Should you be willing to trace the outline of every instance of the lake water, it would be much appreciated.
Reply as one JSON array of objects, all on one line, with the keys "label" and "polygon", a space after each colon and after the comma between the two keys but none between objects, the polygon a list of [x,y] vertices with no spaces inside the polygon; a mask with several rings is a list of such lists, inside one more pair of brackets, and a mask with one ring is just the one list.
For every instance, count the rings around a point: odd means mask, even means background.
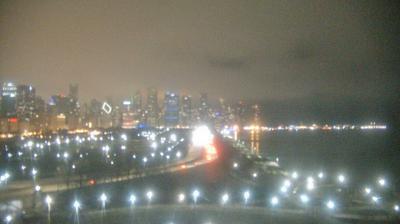
[{"label": "lake water", "polygon": [[288,171],[297,170],[304,172],[319,172],[320,170],[335,175],[340,172],[345,173],[354,182],[363,182],[379,176],[386,176],[398,189],[400,186],[400,153],[391,133],[387,130],[371,130],[365,131],[359,130],[325,131],[289,131],[265,132],[257,134],[241,133],[241,139],[246,141],[254,147],[258,147],[259,154],[264,156],[273,157],[278,157],[281,166]]}]

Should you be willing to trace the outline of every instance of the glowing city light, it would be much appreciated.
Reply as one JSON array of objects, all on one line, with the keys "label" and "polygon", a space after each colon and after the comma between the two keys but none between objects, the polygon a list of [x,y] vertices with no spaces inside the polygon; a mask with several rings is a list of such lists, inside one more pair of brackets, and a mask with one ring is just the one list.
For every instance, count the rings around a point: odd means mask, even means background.
[{"label": "glowing city light", "polygon": [[224,193],[221,198],[221,202],[223,205],[227,203],[229,200],[229,195],[226,193]]},{"label": "glowing city light", "polygon": [[102,207],[104,210],[105,206],[105,205],[108,199],[107,195],[104,193],[103,192],[100,196],[100,198],[99,198],[102,204]]},{"label": "glowing city light", "polygon": [[35,188],[34,188],[36,192],[39,192],[41,190],[41,186],[40,185],[36,185]]},{"label": "glowing city light", "polygon": [[132,193],[129,197],[129,201],[132,206],[136,203],[136,199],[137,200],[135,195],[133,194]]},{"label": "glowing city light", "polygon": [[295,170],[291,175],[292,179],[297,179],[299,176],[297,172]]},{"label": "glowing city light", "polygon": [[330,200],[326,203],[326,207],[331,210],[333,210],[334,209],[336,205],[335,204],[332,200]]},{"label": "glowing city light", "polygon": [[127,135],[125,134],[121,134],[121,136],[120,136],[123,141],[127,141]]},{"label": "glowing city light", "polygon": [[386,180],[383,178],[379,178],[378,180],[378,184],[382,187],[386,186]]},{"label": "glowing city light", "polygon": [[48,195],[47,195],[45,199],[45,202],[48,206],[50,209],[50,205],[51,205],[53,201],[51,197]]},{"label": "glowing city light", "polygon": [[273,196],[270,200],[271,205],[274,206],[278,205],[279,203],[279,198],[277,196]]},{"label": "glowing city light", "polygon": [[377,196],[373,196],[372,197],[371,196],[372,202],[377,203],[379,202],[379,197]]},{"label": "glowing city light", "polygon": [[318,177],[319,179],[323,179],[324,178],[324,174],[325,173],[322,172],[318,173]]},{"label": "glowing city light", "polygon": [[178,196],[178,201],[179,203],[183,203],[185,200],[185,194],[184,193],[180,193]]},{"label": "glowing city light", "polygon": [[213,135],[207,126],[202,126],[195,128],[195,129],[192,134],[192,142],[195,147],[202,147],[206,145],[211,144],[213,140]]},{"label": "glowing city light", "polygon": [[81,205],[79,201],[77,200],[76,199],[73,203],[73,208],[74,208],[77,213],[79,209],[80,209]]},{"label": "glowing city light", "polygon": [[12,221],[12,216],[11,215],[7,215],[4,220],[4,221],[8,224]]},{"label": "glowing city light", "polygon": [[301,194],[300,197],[300,201],[305,204],[309,202],[309,197],[305,194]]},{"label": "glowing city light", "polygon": [[365,187],[364,190],[365,194],[368,195],[372,192],[372,189],[368,187]]},{"label": "glowing city light", "polygon": [[146,196],[148,200],[149,203],[152,201],[154,194],[152,191],[147,191]]},{"label": "glowing city light", "polygon": [[37,174],[38,172],[34,167],[31,172],[31,173],[34,178]]},{"label": "glowing city light", "polygon": [[341,184],[345,182],[346,180],[345,176],[343,174],[339,174],[338,177],[339,184],[340,182]]},{"label": "glowing city light", "polygon": [[250,197],[250,193],[248,190],[243,193],[244,203],[247,204]]},{"label": "glowing city light", "polygon": [[196,203],[198,199],[198,198],[200,195],[199,189],[198,191],[197,189],[192,192],[193,201]]}]

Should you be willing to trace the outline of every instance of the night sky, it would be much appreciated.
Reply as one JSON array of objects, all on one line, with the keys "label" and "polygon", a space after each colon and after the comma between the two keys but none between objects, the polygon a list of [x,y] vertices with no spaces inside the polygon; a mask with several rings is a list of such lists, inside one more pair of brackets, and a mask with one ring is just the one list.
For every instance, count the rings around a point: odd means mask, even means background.
[{"label": "night sky", "polygon": [[41,0],[0,0],[0,81],[11,81],[34,84],[39,94],[46,97],[54,93],[67,93],[68,83],[79,83],[81,99],[127,96],[151,86],[164,90],[169,90],[193,93],[208,92],[210,96],[232,99],[248,99],[276,102],[290,102],[297,99],[353,100],[376,103],[384,101],[392,104],[398,101],[400,65],[399,20],[398,1],[256,1],[246,0],[206,1],[175,1],[165,0],[127,1]]}]

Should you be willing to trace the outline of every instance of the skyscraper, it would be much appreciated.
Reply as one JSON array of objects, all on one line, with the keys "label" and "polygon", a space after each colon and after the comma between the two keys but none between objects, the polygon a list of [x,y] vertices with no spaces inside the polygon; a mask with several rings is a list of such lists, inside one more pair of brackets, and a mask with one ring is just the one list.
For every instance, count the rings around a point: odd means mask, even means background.
[{"label": "skyscraper", "polygon": [[1,115],[3,117],[15,117],[16,115],[16,105],[17,99],[16,101],[17,92],[17,88],[15,84],[10,82],[6,82],[8,83],[3,83],[2,89],[2,93],[1,110],[2,108]]},{"label": "skyscraper", "polygon": [[16,107],[17,117],[21,120],[27,121],[31,121],[34,116],[35,118],[35,112],[36,108],[35,107],[36,95],[35,88],[29,85],[18,85],[17,88],[17,92],[16,101],[17,105]]},{"label": "skyscraper", "polygon": [[183,95],[182,97],[180,122],[182,126],[190,126],[192,123],[192,99],[190,95]]},{"label": "skyscraper", "polygon": [[200,103],[198,111],[200,120],[206,122],[210,121],[209,120],[209,106],[207,93],[201,93],[200,98]]},{"label": "skyscraper", "polygon": [[179,95],[175,93],[171,92],[167,92],[165,93],[164,102],[164,119],[165,125],[170,127],[177,126],[179,122],[179,108],[180,110],[179,103]]},{"label": "skyscraper", "polygon": [[159,115],[158,98],[158,94],[157,89],[153,88],[149,88],[148,91],[147,99],[146,118],[147,124],[151,126],[158,126]]}]

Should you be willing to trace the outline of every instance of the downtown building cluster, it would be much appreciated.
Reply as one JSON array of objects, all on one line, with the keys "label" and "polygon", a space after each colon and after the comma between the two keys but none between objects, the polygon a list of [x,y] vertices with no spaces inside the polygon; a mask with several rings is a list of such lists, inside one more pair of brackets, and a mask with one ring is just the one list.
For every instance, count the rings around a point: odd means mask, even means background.
[{"label": "downtown building cluster", "polygon": [[9,81],[1,84],[0,115],[0,132],[3,136],[13,134],[46,133],[51,132],[119,128],[129,129],[139,127],[191,127],[198,124],[210,124],[217,128],[221,128],[227,125],[246,125],[259,122],[259,106],[246,104],[242,101],[227,104],[224,99],[220,99],[215,102],[211,103],[206,93],[202,93],[195,98],[188,94],[181,94],[177,92],[161,92],[154,88],[148,88],[144,94],[140,91],[118,102],[112,99],[100,100],[94,99],[85,103],[79,102],[79,85],[70,85],[68,94],[56,94],[45,100],[36,94],[36,90],[32,85],[16,84]]}]

